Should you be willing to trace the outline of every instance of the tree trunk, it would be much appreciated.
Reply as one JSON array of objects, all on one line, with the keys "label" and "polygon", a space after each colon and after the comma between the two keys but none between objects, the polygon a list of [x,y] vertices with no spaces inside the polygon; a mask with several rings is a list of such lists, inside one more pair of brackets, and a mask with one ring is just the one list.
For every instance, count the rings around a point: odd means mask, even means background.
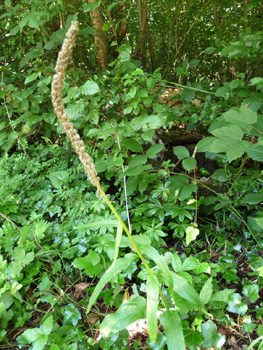
[{"label": "tree trunk", "polygon": [[[108,55],[108,47],[105,33],[102,29],[104,24],[102,12],[100,7],[96,7],[95,9],[90,10],[90,14],[93,28],[96,32],[94,38],[95,38],[96,58],[100,68],[100,70],[104,70],[108,65],[109,60]],[[88,0],[89,4],[91,4],[97,2],[97,0]]]},{"label": "tree trunk", "polygon": [[147,31],[148,43],[150,56],[152,69],[152,74],[155,71],[156,67],[156,63],[155,58],[153,45],[151,33],[148,23],[147,21]]},{"label": "tree trunk", "polygon": [[139,16],[139,22],[140,26],[139,33],[139,57],[141,61],[142,66],[144,67],[145,65],[145,52],[147,29],[147,0],[138,0]]}]

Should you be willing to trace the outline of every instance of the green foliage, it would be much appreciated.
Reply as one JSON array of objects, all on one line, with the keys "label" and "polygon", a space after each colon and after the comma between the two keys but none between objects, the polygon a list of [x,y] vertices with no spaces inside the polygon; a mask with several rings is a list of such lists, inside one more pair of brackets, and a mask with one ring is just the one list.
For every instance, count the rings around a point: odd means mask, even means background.
[{"label": "green foliage", "polygon": [[[152,5],[148,28],[154,37],[156,62],[167,80],[163,80],[159,68],[150,73],[148,56],[144,67],[136,60],[138,27],[129,25],[128,41],[118,46],[119,55],[110,53],[110,66],[103,72],[98,72],[93,53],[95,32],[87,13],[102,4],[67,4],[37,1],[24,1],[22,6],[16,1],[6,1],[0,6],[2,37],[1,68],[0,147],[1,151],[0,170],[0,341],[2,347],[8,347],[11,340],[16,346],[37,349],[129,349],[127,325],[140,318],[148,318],[149,349],[196,349],[200,347],[222,348],[226,339],[217,330],[217,325],[233,327],[237,315],[242,318],[242,332],[258,335],[249,348],[262,341],[262,328],[255,319],[263,316],[259,293],[263,284],[262,238],[263,218],[261,204],[263,200],[261,163],[263,158],[262,88],[263,84],[262,69],[256,64],[262,55],[262,32],[257,30],[260,24],[259,7],[254,1],[249,3],[248,17],[244,28],[240,3],[234,13],[218,7],[217,11],[225,20],[216,25],[211,17],[212,3],[203,8],[200,1],[176,6],[170,1]],[[98,197],[89,183],[54,114],[50,99],[50,87],[57,53],[76,11],[81,23],[80,37],[64,84],[63,99],[68,114],[84,140],[88,151],[93,157],[104,188],[124,221],[129,218],[135,243],[140,247],[152,274],[142,265],[117,221],[102,199]],[[183,124],[186,131],[206,136],[197,144],[198,152],[205,152],[206,162],[216,158],[218,170],[199,169],[199,160],[186,145],[175,142]],[[105,23],[103,28],[110,43],[120,23],[114,27],[109,15],[116,5],[105,2],[103,6]],[[169,99],[171,106],[160,101],[167,87],[173,86],[183,90]],[[128,4],[127,24],[133,23],[139,14],[134,4]],[[243,257],[250,267],[246,278],[241,279],[239,260]],[[91,336],[97,329],[104,335],[99,342]],[[208,186],[199,174],[198,170],[214,183]],[[146,346],[138,340],[132,344],[134,349]],[[129,286],[128,297],[123,302],[123,292]],[[201,195],[203,186],[210,191],[208,195]],[[222,25],[226,20],[229,26],[227,31]],[[95,324],[91,321],[96,309]],[[157,335],[158,321],[162,327]],[[14,339],[9,336],[13,334],[21,334]],[[201,104],[194,105],[195,97]],[[255,305],[251,313],[250,302]],[[177,32],[178,38],[170,34]]]}]

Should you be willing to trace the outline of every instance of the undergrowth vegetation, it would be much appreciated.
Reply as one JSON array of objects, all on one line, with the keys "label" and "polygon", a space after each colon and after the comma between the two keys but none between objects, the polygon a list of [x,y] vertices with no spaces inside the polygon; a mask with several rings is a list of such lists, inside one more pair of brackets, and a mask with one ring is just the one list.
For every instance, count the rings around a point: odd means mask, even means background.
[{"label": "undergrowth vegetation", "polygon": [[[199,59],[185,60],[176,69],[179,84],[163,79],[160,67],[148,74],[139,61],[132,59],[132,47],[126,43],[118,47],[118,58],[111,62],[107,70],[86,76],[82,68],[70,64],[62,92],[66,115],[85,144],[84,151],[93,158],[100,185],[96,188],[89,181],[82,165],[53,110],[50,93],[55,64],[43,66],[36,52],[23,57],[20,66],[36,58],[27,72],[13,73],[6,64],[2,66],[0,140],[0,348],[43,350],[110,349],[195,350],[206,348],[236,349],[244,344],[250,349],[263,347],[263,237],[263,186],[263,133],[262,100],[263,77],[248,78],[241,72],[232,80],[223,84],[203,78],[190,84],[191,71],[198,67]],[[263,37],[257,33],[242,36],[239,41],[215,47],[208,46],[206,55],[221,52],[222,57],[237,59],[247,56],[254,62]],[[67,29],[75,17],[71,15],[66,22]],[[190,80],[184,85],[180,84],[185,76]]]}]

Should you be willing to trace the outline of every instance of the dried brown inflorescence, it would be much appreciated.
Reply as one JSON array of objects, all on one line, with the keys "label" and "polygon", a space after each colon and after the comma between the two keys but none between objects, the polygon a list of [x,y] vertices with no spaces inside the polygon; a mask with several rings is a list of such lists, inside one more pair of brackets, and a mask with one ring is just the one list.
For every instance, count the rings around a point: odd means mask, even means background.
[{"label": "dried brown inflorescence", "polygon": [[86,152],[84,142],[80,138],[79,134],[70,121],[66,111],[64,110],[62,95],[63,81],[65,77],[67,69],[68,62],[75,44],[76,39],[78,31],[79,30],[77,21],[72,21],[71,25],[67,33],[60,52],[59,53],[55,69],[56,73],[53,78],[52,91],[51,93],[52,97],[52,101],[55,113],[60,121],[66,134],[70,140],[74,147],[78,156],[84,167],[85,171],[89,178],[92,184],[99,189],[100,187],[99,181],[92,158]]}]

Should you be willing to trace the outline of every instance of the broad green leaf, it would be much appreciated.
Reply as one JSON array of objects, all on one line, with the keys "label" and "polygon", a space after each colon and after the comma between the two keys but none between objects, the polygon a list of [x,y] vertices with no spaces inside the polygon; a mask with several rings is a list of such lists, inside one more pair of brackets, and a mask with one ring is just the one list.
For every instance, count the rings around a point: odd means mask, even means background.
[{"label": "broad green leaf", "polygon": [[192,89],[184,88],[184,90],[182,94],[181,93],[181,98],[186,101],[189,102],[193,99],[195,98],[195,91]]},{"label": "broad green leaf", "polygon": [[155,85],[155,80],[151,77],[149,78],[148,78],[146,82],[147,88],[149,91],[152,91]]},{"label": "broad green leaf", "polygon": [[84,4],[84,8],[83,6],[84,12],[89,12],[89,11],[94,9],[100,6],[101,2],[101,0],[98,1],[93,3],[88,4]]},{"label": "broad green leaf", "polygon": [[150,169],[152,169],[152,165],[150,164],[146,165],[140,165],[136,167],[128,168],[126,171],[119,175],[119,179],[121,179],[125,176],[136,176]]},{"label": "broad green leaf", "polygon": [[250,85],[255,86],[255,85],[259,87],[263,87],[263,78],[259,77],[254,77],[256,78],[252,78],[250,81]]},{"label": "broad green leaf", "polygon": [[137,140],[133,139],[129,138],[131,139],[125,138],[127,139],[123,139],[121,143],[124,146],[128,149],[134,152],[142,152],[143,150],[142,146]]},{"label": "broad green leaf", "polygon": [[256,217],[248,216],[247,219],[248,224],[250,228],[252,231],[261,232],[263,231],[263,217]]},{"label": "broad green leaf", "polygon": [[216,180],[220,182],[226,182],[228,178],[229,175],[226,169],[222,168],[224,169],[217,169],[213,174],[211,177],[211,178]]},{"label": "broad green leaf", "polygon": [[90,35],[95,35],[96,31],[90,26],[88,26],[84,28],[79,31],[79,33],[87,37]]},{"label": "broad green leaf", "polygon": [[225,140],[226,138],[226,140],[230,138],[231,139],[236,140],[238,141],[242,139],[244,134],[242,130],[237,126],[235,125],[230,125],[232,126],[227,126],[220,128],[216,129],[210,132],[216,137]]},{"label": "broad green leaf", "polygon": [[195,227],[191,225],[186,228],[186,244],[189,245],[192,241],[196,240],[196,238],[199,234],[200,233],[198,228],[195,228]]},{"label": "broad green leaf", "polygon": [[189,63],[189,68],[193,68],[197,66],[199,64],[200,60],[198,59],[192,59]]},{"label": "broad green leaf", "polygon": [[214,141],[215,140],[214,137],[206,137],[204,138],[198,142],[196,146],[197,148],[197,152],[206,152],[210,150],[210,148]]},{"label": "broad green leaf", "polygon": [[67,171],[52,171],[54,172],[50,172],[48,176],[52,184],[55,188],[60,188],[62,185],[63,184],[67,182],[69,176],[69,172]]},{"label": "broad green leaf", "polygon": [[123,269],[130,265],[134,259],[138,256],[134,254],[126,254],[125,257],[121,258],[117,260],[115,265],[110,271],[106,271],[104,275],[101,278],[95,288],[89,300],[89,303],[87,307],[87,313],[89,313],[90,309],[97,299],[101,291],[108,282],[112,279]]},{"label": "broad green leaf", "polygon": [[81,269],[85,269],[85,272],[91,277],[95,276],[93,275],[98,275],[102,270],[102,266],[100,263],[100,256],[96,252],[91,250],[87,256],[74,259],[73,263],[71,264],[75,267]]},{"label": "broad green leaf", "polygon": [[136,167],[136,166],[145,164],[147,161],[147,156],[145,155],[135,155],[135,157],[134,157],[130,160],[128,165],[130,169],[130,167],[135,167]]},{"label": "broad green leaf", "polygon": [[175,146],[177,147],[173,147],[173,151],[174,153],[178,158],[179,159],[183,159],[188,158],[190,154],[189,153],[188,149],[186,147],[182,146]]},{"label": "broad green leaf", "polygon": [[251,284],[253,285],[245,285],[242,292],[244,296],[247,296],[249,300],[253,303],[257,302],[256,301],[259,297],[259,286],[255,284]]},{"label": "broad green leaf", "polygon": [[225,87],[221,87],[216,90],[216,96],[220,97],[224,97],[227,96],[227,95],[230,90],[230,88],[223,86]]},{"label": "broad green leaf", "polygon": [[217,332],[217,328],[215,324],[215,323],[210,320],[206,321],[208,322],[203,323],[201,327],[202,331],[201,331],[203,338],[204,336],[204,341],[200,344],[204,347],[209,348],[213,347],[219,349],[224,345],[225,341],[225,339],[223,335]]},{"label": "broad green leaf", "polygon": [[183,159],[182,164],[183,166],[188,172],[194,169],[195,169],[195,168],[197,164],[196,159],[192,157],[188,157],[190,158]]},{"label": "broad green leaf", "polygon": [[0,294],[0,304],[2,304],[2,302],[7,310],[12,304],[13,304],[14,300],[9,290],[8,292],[4,292],[1,296]]},{"label": "broad green leaf", "polygon": [[38,17],[33,13],[31,13],[28,21],[28,25],[29,27],[39,29],[39,22],[40,22]]},{"label": "broad green leaf", "polygon": [[25,79],[25,84],[27,84],[33,81],[38,77],[40,73],[38,72],[36,72],[32,74]]},{"label": "broad green leaf", "polygon": [[252,193],[247,195],[243,198],[242,203],[243,203],[251,205],[255,205],[259,203],[263,202],[263,194],[257,193],[254,194]]},{"label": "broad green leaf", "polygon": [[127,102],[135,97],[137,89],[136,90],[136,86],[133,86],[127,94],[126,97],[126,102]]},{"label": "broad green leaf", "polygon": [[41,325],[40,329],[42,330],[44,334],[49,335],[51,333],[53,326],[53,316],[49,316]]},{"label": "broad green leaf", "polygon": [[210,298],[211,303],[216,302],[216,301],[223,302],[227,303],[229,300],[229,296],[234,293],[234,289],[225,289],[223,290],[218,292],[212,295],[211,300]]},{"label": "broad green leaf", "polygon": [[182,325],[181,320],[177,311],[175,310],[167,310],[162,313],[161,318],[161,323],[164,329],[167,343],[168,350],[185,350],[185,346],[184,337],[182,329]]},{"label": "broad green leaf", "polygon": [[153,275],[154,276],[150,275],[147,280],[146,290],[147,292],[147,316],[149,332],[149,335],[151,342],[155,343],[157,335],[158,324],[157,315],[159,296],[159,283],[157,277]]},{"label": "broad green leaf", "polygon": [[132,75],[135,75],[133,76],[138,75],[143,75],[144,73],[142,69],[138,68],[132,72]]},{"label": "broad green leaf", "polygon": [[262,162],[263,158],[263,145],[258,143],[259,144],[251,144],[247,145],[246,150],[250,158],[256,161]]},{"label": "broad green leaf", "polygon": [[21,29],[20,25],[17,25],[13,28],[12,28],[9,34],[12,36],[16,35]]},{"label": "broad green leaf", "polygon": [[33,343],[33,345],[32,350],[42,350],[44,349],[46,344],[47,344],[48,339],[48,335],[44,334],[40,329],[36,328],[32,329],[29,329],[24,332],[21,336],[21,338],[25,339],[28,343]]},{"label": "broad green leaf", "polygon": [[91,80],[87,80],[86,83],[81,86],[80,87],[79,89],[82,94],[87,95],[93,95],[101,91],[97,83]]},{"label": "broad green leaf", "polygon": [[238,315],[243,315],[247,312],[248,306],[243,301],[242,303],[242,298],[239,293],[235,293],[230,296],[228,305],[226,309],[230,312],[240,314]]},{"label": "broad green leaf", "polygon": [[178,294],[183,298],[197,305],[202,305],[202,303],[199,296],[193,287],[189,284],[183,278],[179,276],[175,273],[171,272],[173,280],[174,288],[173,286],[174,291]]},{"label": "broad green leaf", "polygon": [[119,252],[119,248],[122,236],[123,228],[120,222],[118,222],[117,231],[116,239],[115,248],[114,258],[112,263],[110,267],[108,268],[107,272],[108,272],[114,267],[118,257]]},{"label": "broad green leaf", "polygon": [[156,144],[152,146],[146,151],[146,155],[147,157],[153,159],[151,158],[156,158],[157,154],[162,151],[162,150],[164,146],[163,144]]},{"label": "broad green leaf", "polygon": [[207,47],[204,51],[205,54],[211,54],[215,52],[216,48],[214,47]]},{"label": "broad green leaf", "polygon": [[81,319],[81,315],[78,309],[72,304],[69,304],[64,307],[64,311],[63,313],[64,315],[63,324],[72,324],[70,325],[75,326],[77,325],[79,320]]},{"label": "broad green leaf", "polygon": [[176,254],[174,254],[172,258],[172,266],[175,272],[177,273],[181,271],[182,269],[182,263],[180,257]]},{"label": "broad green leaf", "polygon": [[202,288],[200,294],[200,298],[203,304],[204,305],[205,305],[210,301],[213,291],[213,289],[212,278],[209,278],[205,283]]},{"label": "broad green leaf", "polygon": [[237,89],[235,88],[239,87],[241,81],[242,82],[241,80],[235,79],[236,80],[232,80],[230,84],[230,88],[233,89]]},{"label": "broad green leaf", "polygon": [[200,348],[200,345],[201,343],[204,339],[200,332],[197,330],[193,328],[189,329],[184,329],[185,340],[187,348],[194,350]]},{"label": "broad green leaf", "polygon": [[242,141],[243,131],[237,126],[233,125],[233,126],[219,128],[210,132],[217,137],[210,148],[210,152],[219,153],[226,152],[227,157],[230,162],[233,160],[242,156],[245,150],[246,146],[246,141]]},{"label": "broad green leaf", "polygon": [[144,319],[146,315],[146,300],[142,297],[138,297],[132,300],[127,300],[123,302],[118,310],[114,314],[110,314],[105,317],[100,326],[101,333],[107,336],[111,333],[115,333],[122,330],[132,323],[139,319]]},{"label": "broad green leaf", "polygon": [[166,280],[170,289],[173,289],[173,278],[170,270],[163,256],[159,255],[158,251],[154,248],[151,246],[141,246],[140,249],[143,255],[144,254],[145,254],[151,259],[155,262],[159,269],[162,273]]},{"label": "broad green leaf", "polygon": [[186,258],[183,262],[183,264],[181,268],[182,271],[188,271],[193,270],[199,267],[200,263],[196,258],[192,257],[190,257]]}]

